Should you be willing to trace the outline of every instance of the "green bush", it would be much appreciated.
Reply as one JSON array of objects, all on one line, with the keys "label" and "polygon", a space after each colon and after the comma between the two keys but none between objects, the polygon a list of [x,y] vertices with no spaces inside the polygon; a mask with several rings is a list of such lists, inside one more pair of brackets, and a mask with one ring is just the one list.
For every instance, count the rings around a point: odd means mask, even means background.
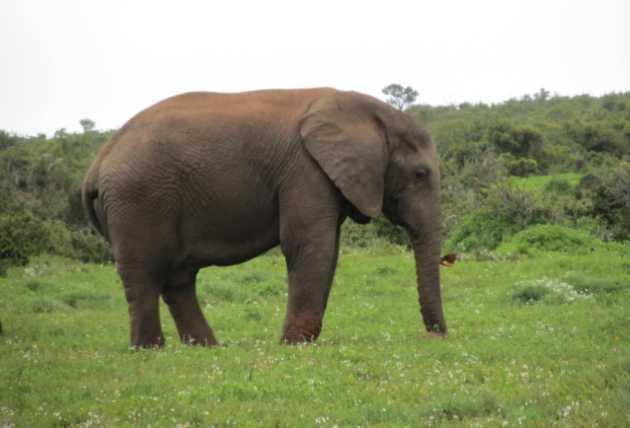
[{"label": "green bush", "polygon": [[466,252],[470,251],[489,250],[496,248],[501,242],[505,234],[509,233],[509,224],[504,219],[493,216],[487,209],[479,209],[463,217],[455,226],[451,232],[446,242],[445,247],[450,251]]},{"label": "green bush", "polygon": [[625,162],[620,164],[612,173],[607,173],[602,179],[600,184],[594,189],[592,197],[593,210],[593,214],[603,219],[609,226],[617,240],[630,240],[630,163]]},{"label": "green bush", "polygon": [[450,162],[442,162],[441,167],[442,171],[441,192],[442,229],[444,236],[448,236],[453,228],[461,221],[464,216],[483,204],[484,192],[492,186],[505,180],[507,176],[507,170],[499,158],[492,152],[487,152],[479,158],[471,159],[459,167]]},{"label": "green bush", "polygon": [[376,235],[381,238],[383,238],[391,243],[399,245],[409,245],[409,238],[407,233],[404,228],[393,224],[383,216],[380,216],[373,220],[372,224],[376,231]]},{"label": "green bush", "polygon": [[590,216],[584,216],[576,218],[574,226],[575,228],[588,233],[599,239],[604,242],[609,242],[614,240],[613,234],[610,230],[605,222],[598,218]]},{"label": "green bush", "polygon": [[537,161],[532,159],[526,158],[520,158],[513,161],[507,165],[508,171],[513,175],[522,177],[531,175],[536,173],[539,169]]},{"label": "green bush", "polygon": [[538,163],[536,160],[528,158],[516,158],[508,153],[503,153],[499,158],[502,162],[510,175],[521,177],[525,177],[534,174],[539,171]]},{"label": "green bush", "polygon": [[113,258],[105,241],[98,235],[87,228],[80,229],[71,232],[64,223],[58,220],[45,221],[38,218],[29,212],[17,212],[0,214],[0,274],[5,274],[7,268],[13,265],[24,265],[28,263],[30,257],[44,253],[53,254],[75,258],[87,262],[105,263],[112,262]]},{"label": "green bush", "polygon": [[571,181],[564,178],[553,177],[544,184],[540,190],[540,199],[541,205],[548,223],[565,225],[578,228],[579,219],[584,219],[588,216],[589,208],[589,202],[585,199],[577,199],[576,194],[575,185]]},{"label": "green bush", "polygon": [[346,219],[341,228],[341,242],[343,246],[347,246],[355,248],[366,248],[373,244],[377,239],[376,229],[372,224],[362,225],[355,222],[350,219]]},{"label": "green bush", "polygon": [[30,256],[46,253],[68,256],[72,256],[71,234],[63,222],[55,220],[49,221],[42,220],[27,212],[0,214],[0,259],[1,271],[6,271],[6,268],[12,265],[23,265],[27,264]]},{"label": "green bush", "polygon": [[601,184],[601,179],[597,176],[593,174],[587,174],[582,176],[575,190],[577,199],[587,198],[591,197],[594,192]]},{"label": "green bush", "polygon": [[38,254],[44,251],[48,248],[50,243],[48,233],[43,222],[35,217],[30,212],[18,212],[16,213],[9,213],[0,215],[0,258],[5,270],[8,265],[23,265],[27,264],[30,256]]},{"label": "green bush", "polygon": [[42,222],[46,237],[46,241],[42,245],[41,252],[46,253],[60,255],[70,257],[74,255],[72,243],[72,233],[62,221],[56,220],[44,221]]},{"label": "green bush", "polygon": [[383,216],[379,216],[367,224],[359,224],[348,218],[342,225],[340,237],[342,247],[349,248],[359,248],[380,247],[392,244],[395,246],[409,246],[409,241],[408,234],[402,227],[394,225]]},{"label": "green bush", "polygon": [[607,153],[617,156],[621,156],[628,151],[624,138],[623,133],[616,129],[613,123],[606,121],[600,121],[598,122],[576,123],[572,125],[568,126],[567,133],[571,138],[585,149],[592,152]]},{"label": "green bush", "polygon": [[493,250],[504,240],[530,225],[545,223],[545,213],[533,194],[527,191],[512,187],[507,183],[501,183],[490,187],[481,206],[462,217],[451,232],[446,242],[446,249],[464,252],[470,251]]},{"label": "green bush", "polygon": [[538,156],[541,151],[543,140],[542,135],[537,131],[531,128],[516,127],[509,123],[505,122],[498,122],[488,127],[486,138],[491,145],[500,153],[508,153],[518,157],[527,157]]},{"label": "green bush", "polygon": [[527,255],[542,252],[562,252],[575,254],[576,253],[587,253],[605,244],[602,241],[586,232],[558,225],[548,224],[541,224],[529,227],[515,234],[510,240],[503,243],[497,250],[498,253],[511,254],[523,254]]},{"label": "green bush", "polygon": [[91,229],[89,228],[83,228],[74,231],[72,234],[72,244],[74,257],[84,262],[105,263],[112,263],[114,260],[108,245],[103,238]]}]

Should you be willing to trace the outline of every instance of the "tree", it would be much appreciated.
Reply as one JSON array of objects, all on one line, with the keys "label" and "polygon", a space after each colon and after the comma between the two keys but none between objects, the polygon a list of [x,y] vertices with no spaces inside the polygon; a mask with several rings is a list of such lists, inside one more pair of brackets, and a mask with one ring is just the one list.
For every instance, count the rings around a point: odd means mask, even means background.
[{"label": "tree", "polygon": [[416,99],[419,93],[410,86],[404,87],[399,84],[391,84],[386,87],[381,91],[387,96],[386,102],[393,106],[402,111],[407,106],[413,103]]},{"label": "tree", "polygon": [[95,122],[88,118],[86,118],[81,120],[80,121],[80,125],[82,126],[84,134],[92,130],[95,126]]},{"label": "tree", "polygon": [[548,100],[549,99],[550,91],[549,91],[544,88],[539,88],[541,89],[537,92],[539,93],[534,94],[534,99],[538,101],[542,101],[543,102]]},{"label": "tree", "polygon": [[0,150],[6,149],[7,148],[13,145],[17,142],[18,138],[14,135],[12,135],[8,133],[3,130],[0,130]]},{"label": "tree", "polygon": [[486,137],[489,143],[500,153],[509,153],[516,157],[524,157],[535,158],[540,156],[542,150],[543,138],[541,134],[534,129],[526,127],[517,127],[506,121],[499,121],[488,127]]}]

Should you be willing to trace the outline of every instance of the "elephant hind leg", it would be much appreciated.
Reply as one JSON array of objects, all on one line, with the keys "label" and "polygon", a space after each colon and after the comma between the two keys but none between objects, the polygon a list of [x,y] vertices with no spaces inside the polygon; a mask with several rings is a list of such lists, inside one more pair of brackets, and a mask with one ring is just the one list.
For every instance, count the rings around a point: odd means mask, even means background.
[{"label": "elephant hind leg", "polygon": [[205,346],[211,346],[219,344],[218,343],[200,308],[196,293],[196,285],[195,285],[197,270],[180,270],[173,273],[170,277],[166,285],[162,290],[162,296],[175,322],[180,338],[183,343]]},{"label": "elephant hind leg", "polygon": [[156,280],[157,276],[148,272],[143,269],[134,269],[124,265],[119,262],[117,267],[124,286],[125,296],[128,303],[130,322],[130,334],[131,346],[135,348],[147,348],[160,347],[164,345],[164,337],[161,328],[159,313],[159,291],[162,285]]}]

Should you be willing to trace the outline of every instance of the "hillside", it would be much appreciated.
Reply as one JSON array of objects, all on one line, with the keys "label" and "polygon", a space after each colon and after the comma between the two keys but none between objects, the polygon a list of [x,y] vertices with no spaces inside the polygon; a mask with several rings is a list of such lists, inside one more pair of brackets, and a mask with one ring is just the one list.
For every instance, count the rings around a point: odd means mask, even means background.
[{"label": "hillside", "polygon": [[[546,90],[536,94],[494,105],[480,104],[436,107],[420,105],[409,107],[408,113],[422,122],[431,132],[441,154],[443,182],[443,222],[447,246],[461,252],[481,252],[493,250],[505,239],[530,226],[549,223],[585,230],[601,240],[628,240],[630,236],[630,93],[571,97],[550,96]],[[14,136],[0,130],[0,273],[8,265],[26,263],[29,257],[41,253],[53,253],[83,260],[106,261],[111,259],[101,239],[89,228],[80,205],[78,189],[86,169],[98,149],[112,133],[94,130],[94,122],[82,119],[83,133],[68,133],[62,129],[49,138],[43,135],[32,137]],[[343,239],[348,245],[364,247],[379,239],[404,244],[407,237],[381,218],[366,228],[347,222]]]}]

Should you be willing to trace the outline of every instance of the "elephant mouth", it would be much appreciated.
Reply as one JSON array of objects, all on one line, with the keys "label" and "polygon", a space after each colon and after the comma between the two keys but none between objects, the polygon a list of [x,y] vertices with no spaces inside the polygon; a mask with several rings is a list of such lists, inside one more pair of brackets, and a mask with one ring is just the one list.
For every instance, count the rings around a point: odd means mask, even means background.
[{"label": "elephant mouth", "polygon": [[409,224],[400,216],[398,208],[399,204],[400,198],[395,196],[390,196],[384,200],[383,207],[383,213],[387,219],[391,222],[396,225],[401,226],[408,230],[409,230]]}]

